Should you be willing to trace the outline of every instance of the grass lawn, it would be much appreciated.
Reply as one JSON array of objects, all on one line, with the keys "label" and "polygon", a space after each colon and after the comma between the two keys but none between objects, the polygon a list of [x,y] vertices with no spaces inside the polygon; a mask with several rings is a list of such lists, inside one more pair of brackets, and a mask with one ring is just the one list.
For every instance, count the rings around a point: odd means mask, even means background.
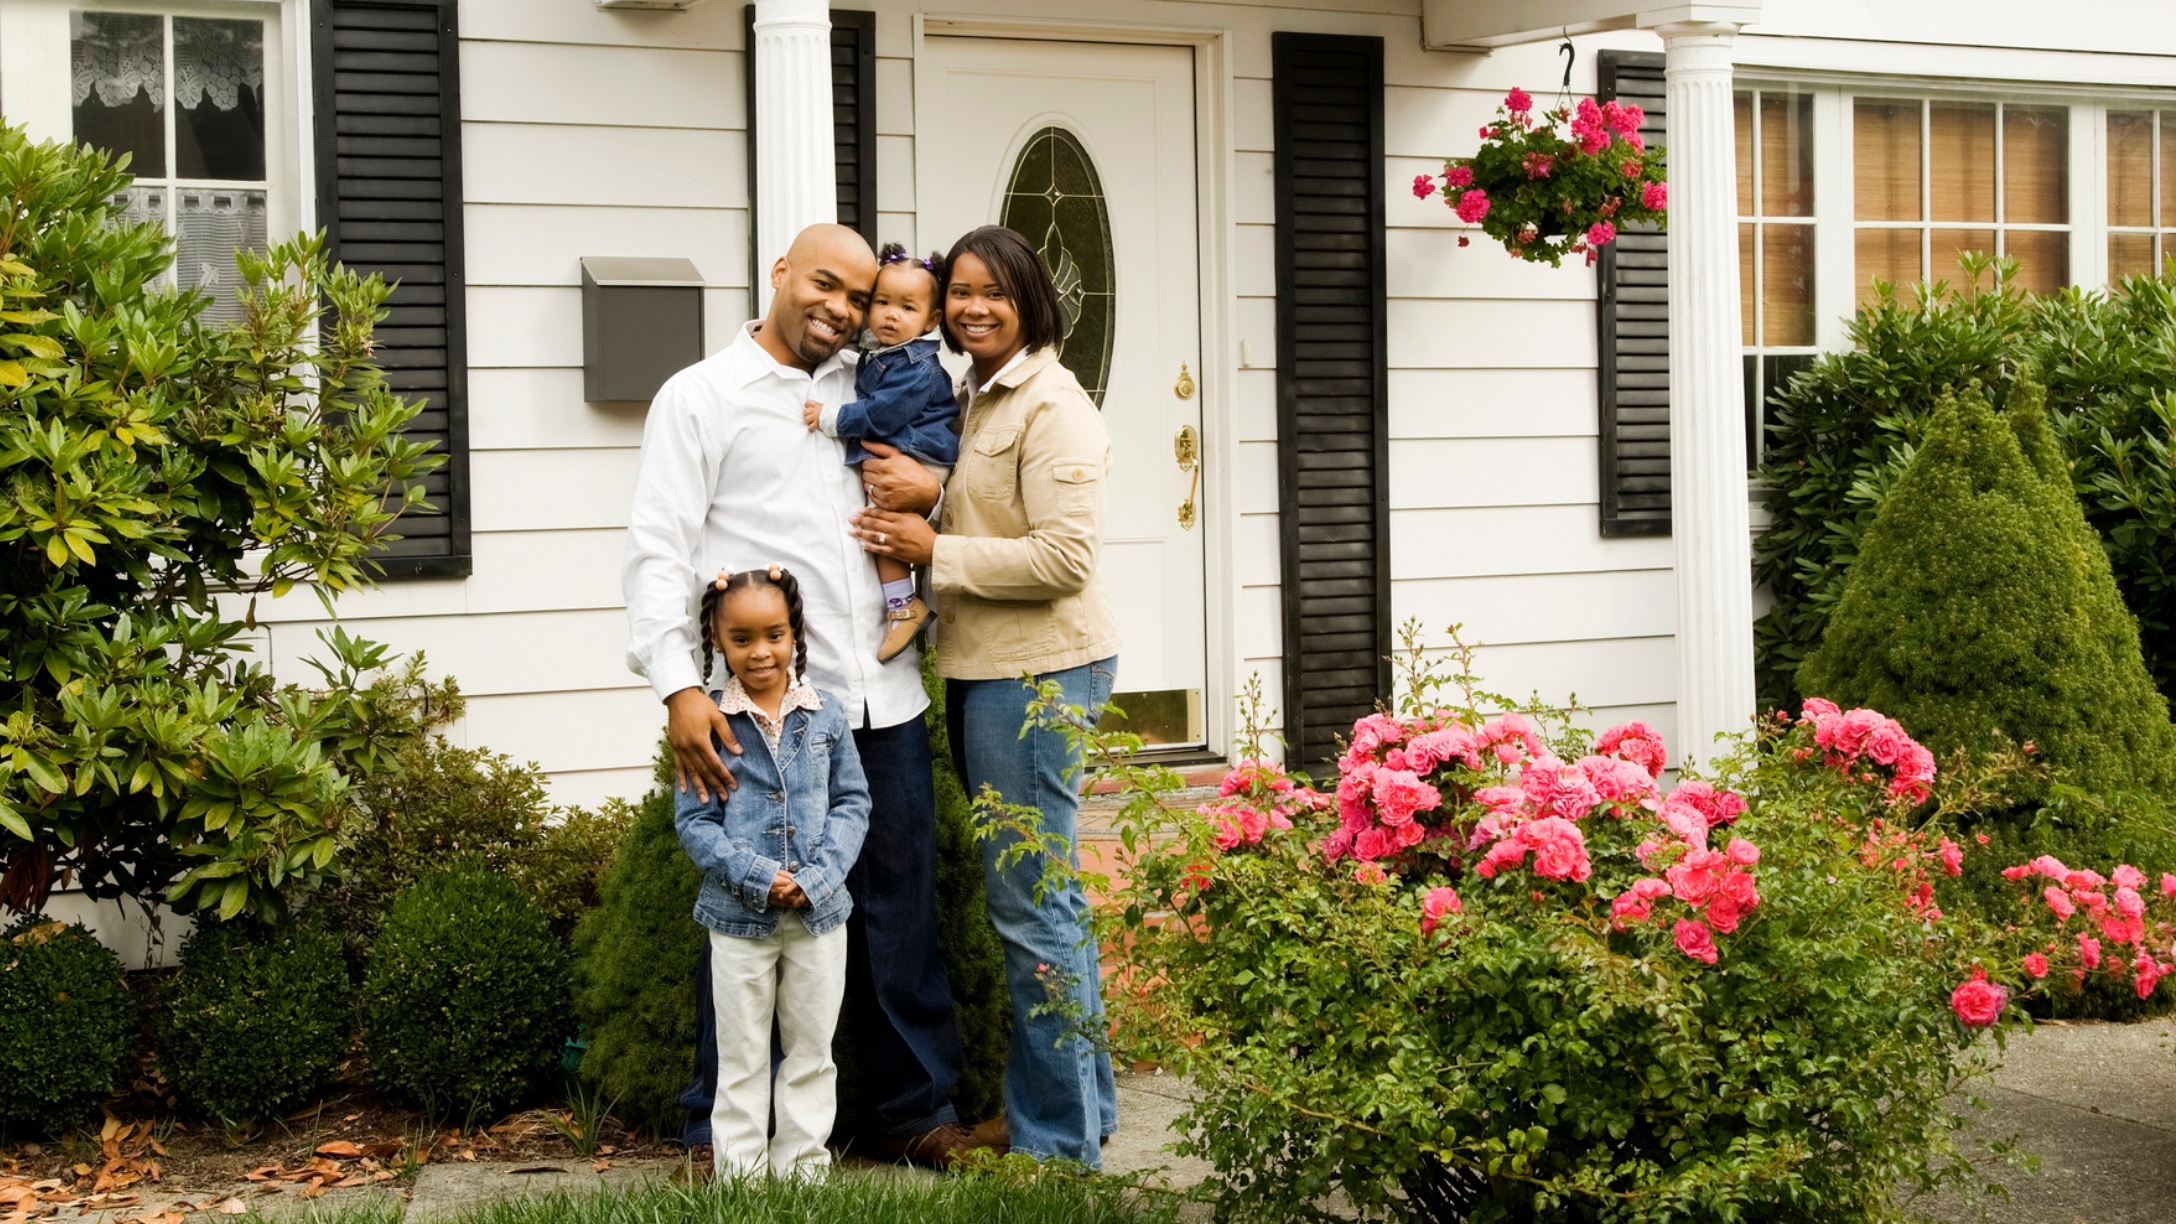
[{"label": "grass lawn", "polygon": [[[554,1193],[483,1205],[461,1214],[462,1224],[950,1224],[1175,1224],[1179,1205],[1167,1196],[1137,1194],[1121,1183],[1063,1177],[956,1176],[932,1178],[845,1171],[817,1183],[764,1180],[722,1183],[689,1190],[659,1184],[585,1195]],[[402,1205],[380,1199],[368,1204],[310,1213],[315,1224],[398,1224]]]}]

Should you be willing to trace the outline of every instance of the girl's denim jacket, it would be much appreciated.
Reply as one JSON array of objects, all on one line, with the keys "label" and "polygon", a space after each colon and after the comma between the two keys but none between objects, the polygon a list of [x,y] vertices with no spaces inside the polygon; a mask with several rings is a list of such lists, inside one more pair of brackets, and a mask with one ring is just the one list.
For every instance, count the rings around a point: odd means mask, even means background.
[{"label": "girl's denim jacket", "polygon": [[808,933],[821,936],[845,922],[852,908],[845,880],[859,853],[867,830],[871,799],[841,699],[828,692],[820,692],[821,710],[788,710],[775,754],[752,716],[739,712],[726,717],[744,752],[719,752],[739,784],[731,791],[702,802],[691,787],[676,791],[675,825],[682,846],[704,875],[693,916],[707,929],[732,937],[758,939],[774,934],[781,911],[769,905],[768,894],[776,874],[783,869],[798,883],[811,905],[801,916]]},{"label": "girl's denim jacket", "polygon": [[925,463],[951,467],[959,455],[958,404],[950,377],[937,358],[938,342],[932,339],[917,339],[908,343],[863,354],[856,372],[857,400],[826,411],[823,423],[824,432],[848,441],[847,463],[857,464],[871,456],[861,442],[876,441],[889,444]]}]

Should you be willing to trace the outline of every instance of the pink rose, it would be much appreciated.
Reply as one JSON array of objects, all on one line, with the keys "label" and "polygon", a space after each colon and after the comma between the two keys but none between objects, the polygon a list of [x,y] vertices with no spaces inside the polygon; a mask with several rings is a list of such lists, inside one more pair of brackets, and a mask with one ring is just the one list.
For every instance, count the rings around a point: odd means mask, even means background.
[{"label": "pink rose", "polygon": [[1462,188],[1470,186],[1473,181],[1473,172],[1470,166],[1462,165],[1455,165],[1448,167],[1443,177],[1447,188]]},{"label": "pink rose", "polygon": [[2046,957],[2040,953],[2036,952],[2025,955],[2022,962],[2025,970],[2034,979],[2044,978],[2048,971],[2049,965]]},{"label": "pink rose", "polygon": [[1462,911],[1462,904],[1455,891],[1448,887],[1431,888],[1425,895],[1422,904],[1422,933],[1431,935],[1448,915],[1457,914]]},{"label": "pink rose", "polygon": [[1384,769],[1375,774],[1373,797],[1385,824],[1394,826],[1412,823],[1416,811],[1432,810],[1441,803],[1440,792],[1408,770]]},{"label": "pink rose", "polygon": [[1997,1022],[2006,1003],[2007,993],[2005,988],[1987,980],[1984,968],[1975,967],[1973,976],[1956,988],[1951,997],[1952,1009],[1962,1022],[1970,1027],[1983,1028],[1991,1026]]},{"label": "pink rose", "polygon": [[2143,872],[2128,864],[2121,864],[2111,873],[2111,881],[2120,888],[2139,889],[2145,885],[2146,879]]},{"label": "pink rose", "polygon": [[1505,108],[1512,113],[1517,114],[1529,112],[1532,108],[1532,97],[1527,92],[1520,88],[1514,86],[1507,95],[1505,101]]},{"label": "pink rose", "polygon": [[1643,765],[1633,761],[1592,754],[1577,763],[1601,802],[1621,804],[1636,802],[1653,794],[1656,790],[1653,778]]},{"label": "pink rose", "polygon": [[2160,891],[2166,896],[2176,896],[2176,873],[2164,873],[2159,883]]},{"label": "pink rose", "polygon": [[1436,189],[1434,176],[1423,174],[1415,176],[1412,186],[1413,193],[1416,198],[1425,200],[1433,195]]},{"label": "pink rose", "polygon": [[1680,919],[1674,924],[1673,933],[1675,946],[1688,957],[1713,965],[1717,962],[1718,956],[1710,929],[1703,923],[1687,919]]},{"label": "pink rose", "polygon": [[1591,866],[1585,849],[1583,836],[1577,826],[1560,817],[1549,816],[1520,827],[1517,836],[1535,852],[1534,871],[1545,878],[1585,881],[1591,873]]},{"label": "pink rose", "polygon": [[2076,908],[2068,895],[2058,886],[2051,885],[2044,889],[2043,896],[2046,903],[2060,920],[2066,920],[2075,914]]},{"label": "pink rose", "polygon": [[1379,864],[1370,861],[1361,863],[1355,870],[1354,877],[1357,882],[1369,885],[1380,885],[1387,882],[1387,874]]},{"label": "pink rose", "polygon": [[1599,756],[1614,756],[1639,765],[1652,777],[1658,778],[1667,766],[1667,754],[1661,737],[1648,725],[1640,721],[1633,721],[1608,728],[1596,739],[1594,751]]},{"label": "pink rose", "polygon": [[1805,699],[1802,705],[1802,719],[1816,722],[1841,716],[1841,709],[1832,701],[1819,697],[1810,697]]},{"label": "pink rose", "polygon": [[2145,999],[2150,997],[2160,979],[2168,975],[2176,966],[2160,963],[2142,951],[2132,965],[2136,973],[2134,987],[2138,998]]},{"label": "pink rose", "polygon": [[2070,873],[2068,868],[2052,856],[2044,855],[2036,858],[2030,865],[2039,873],[2053,880],[2065,881]]},{"label": "pink rose", "polygon": [[1371,860],[1382,858],[1394,852],[1396,848],[1389,831],[1381,828],[1369,828],[1357,834],[1354,840],[1354,854],[1359,858]]},{"label": "pink rose", "polygon": [[1664,211],[1667,207],[1667,185],[1662,182],[1649,182],[1642,187],[1642,205],[1652,211]]},{"label": "pink rose", "polygon": [[1894,719],[1885,721],[1867,734],[1864,745],[1866,754],[1878,763],[1886,766],[1895,765],[1901,758],[1912,739]]},{"label": "pink rose", "polygon": [[1726,848],[1726,854],[1731,861],[1739,865],[1750,866],[1757,864],[1760,856],[1758,848],[1753,844],[1741,838],[1732,838]]},{"label": "pink rose", "polygon": [[1483,190],[1473,189],[1464,192],[1454,210],[1460,220],[1469,224],[1477,224],[1485,218],[1490,208],[1490,200]]},{"label": "pink rose", "polygon": [[1695,847],[1705,847],[1708,827],[1706,818],[1696,807],[1673,796],[1664,801],[1660,814],[1663,823],[1682,840]]},{"label": "pink rose", "polygon": [[1951,839],[1945,837],[1940,840],[1938,852],[1946,874],[1953,877],[1961,875],[1962,865],[1962,848]]},{"label": "pink rose", "polygon": [[2089,936],[2082,930],[2077,937],[2082,961],[2086,970],[2098,969],[2102,958],[2100,941]]},{"label": "pink rose", "polygon": [[1612,920],[1615,927],[1622,929],[1645,921],[1651,916],[1652,902],[1628,890],[1612,900]]},{"label": "pink rose", "polygon": [[1682,862],[1667,869],[1664,874],[1677,898],[1696,908],[1706,906],[1721,883],[1723,871],[1728,861],[1725,855],[1712,851],[1696,849],[1689,852]]}]

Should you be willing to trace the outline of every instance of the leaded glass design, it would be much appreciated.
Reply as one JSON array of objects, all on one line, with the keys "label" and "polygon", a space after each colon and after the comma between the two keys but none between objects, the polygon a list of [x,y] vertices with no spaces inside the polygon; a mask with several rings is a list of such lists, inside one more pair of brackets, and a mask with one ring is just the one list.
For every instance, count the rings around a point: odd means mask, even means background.
[{"label": "leaded glass design", "polygon": [[1002,206],[1001,223],[1035,242],[1058,290],[1065,334],[1057,354],[1100,408],[1108,382],[1115,329],[1115,260],[1107,205],[1100,178],[1085,147],[1072,133],[1055,126],[1039,130],[1028,142],[1015,167]]}]

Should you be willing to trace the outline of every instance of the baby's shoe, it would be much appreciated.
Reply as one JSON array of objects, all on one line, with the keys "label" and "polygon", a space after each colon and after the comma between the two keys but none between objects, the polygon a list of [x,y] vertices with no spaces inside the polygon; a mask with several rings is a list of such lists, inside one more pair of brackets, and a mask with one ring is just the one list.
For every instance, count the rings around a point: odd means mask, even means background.
[{"label": "baby's shoe", "polygon": [[888,661],[906,649],[913,641],[931,614],[929,607],[919,595],[915,595],[902,607],[888,610],[886,614],[888,629],[878,651],[879,662]]}]

